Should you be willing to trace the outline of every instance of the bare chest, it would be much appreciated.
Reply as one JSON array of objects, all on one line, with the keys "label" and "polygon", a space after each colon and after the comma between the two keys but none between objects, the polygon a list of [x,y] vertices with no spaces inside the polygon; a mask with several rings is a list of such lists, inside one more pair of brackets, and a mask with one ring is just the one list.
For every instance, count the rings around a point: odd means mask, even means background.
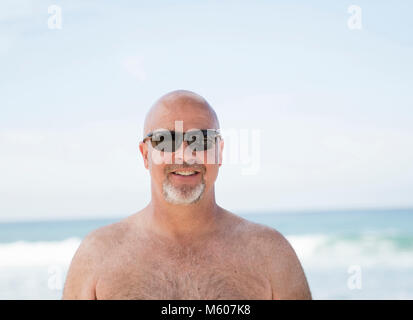
[{"label": "bare chest", "polygon": [[251,299],[271,299],[271,289],[269,283],[246,252],[242,253],[235,250],[206,250],[197,252],[192,250],[161,250],[154,249],[150,250],[142,250],[134,254],[121,254],[106,261],[99,272],[99,278],[96,288],[97,299],[230,299],[238,300]]}]

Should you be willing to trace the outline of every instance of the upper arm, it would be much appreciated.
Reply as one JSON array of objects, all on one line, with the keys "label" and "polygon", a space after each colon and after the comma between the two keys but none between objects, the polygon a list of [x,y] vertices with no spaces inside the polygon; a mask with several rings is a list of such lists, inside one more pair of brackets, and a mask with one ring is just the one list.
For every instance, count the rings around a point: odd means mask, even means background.
[{"label": "upper arm", "polygon": [[95,291],[96,279],[95,267],[96,261],[96,252],[97,251],[94,232],[85,237],[76,252],[71,262],[66,279],[62,299],[69,299],[71,300],[76,299],[91,300],[96,299]]},{"label": "upper arm", "polygon": [[298,258],[294,250],[286,238],[276,231],[273,231],[273,234],[270,248],[271,251],[269,255],[271,257],[269,274],[272,290],[273,299],[281,299],[285,300],[290,299],[302,300],[307,299],[312,299],[310,290],[304,271]]}]

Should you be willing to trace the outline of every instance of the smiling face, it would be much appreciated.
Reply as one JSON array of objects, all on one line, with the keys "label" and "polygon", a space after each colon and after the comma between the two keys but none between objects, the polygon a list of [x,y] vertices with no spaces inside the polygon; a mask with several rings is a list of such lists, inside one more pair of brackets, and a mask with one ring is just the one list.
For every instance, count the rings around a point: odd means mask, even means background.
[{"label": "smiling face", "polygon": [[[162,199],[172,204],[185,205],[196,203],[204,198],[206,194],[211,194],[222,160],[223,139],[217,138],[211,149],[204,151],[194,151],[189,148],[187,141],[183,141],[181,145],[173,152],[165,152],[156,150],[149,139],[140,143],[140,149],[144,159],[145,167],[150,171],[153,200]],[[185,132],[202,129],[219,129],[219,123],[214,111],[203,98],[191,92],[185,91],[175,91],[164,96],[156,102],[149,112],[145,120],[144,137],[149,133],[164,129],[179,132]]]}]

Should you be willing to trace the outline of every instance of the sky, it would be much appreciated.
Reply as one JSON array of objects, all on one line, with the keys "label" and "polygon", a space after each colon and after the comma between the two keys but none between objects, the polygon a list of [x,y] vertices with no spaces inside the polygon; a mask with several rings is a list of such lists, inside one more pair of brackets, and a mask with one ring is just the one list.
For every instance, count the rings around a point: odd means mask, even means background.
[{"label": "sky", "polygon": [[[226,162],[226,153],[216,184],[216,203],[235,213],[372,208],[413,207],[413,202],[413,3],[406,1],[280,1],[86,1],[2,0],[0,6],[0,221],[124,217],[140,210],[150,201],[150,178],[138,150],[145,114],[154,101],[167,92],[178,89],[192,90],[204,96],[217,112],[223,132],[233,132],[243,141],[249,141],[247,154],[236,163]],[[61,9],[61,28],[50,28],[51,14],[47,10],[54,5]],[[352,28],[348,20],[355,17],[348,9],[352,4],[361,8],[360,28]],[[238,148],[235,140],[227,138],[225,153]],[[260,136],[257,144],[252,138],[255,131]],[[255,169],[246,173],[252,165]]]}]

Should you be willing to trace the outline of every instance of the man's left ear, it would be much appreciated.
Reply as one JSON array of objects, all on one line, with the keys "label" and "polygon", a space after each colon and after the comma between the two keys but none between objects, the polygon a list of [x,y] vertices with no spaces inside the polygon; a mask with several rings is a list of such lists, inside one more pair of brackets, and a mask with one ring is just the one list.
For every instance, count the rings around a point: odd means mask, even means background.
[{"label": "man's left ear", "polygon": [[222,163],[223,151],[224,145],[224,141],[221,137],[219,145],[219,167],[221,167]]}]

